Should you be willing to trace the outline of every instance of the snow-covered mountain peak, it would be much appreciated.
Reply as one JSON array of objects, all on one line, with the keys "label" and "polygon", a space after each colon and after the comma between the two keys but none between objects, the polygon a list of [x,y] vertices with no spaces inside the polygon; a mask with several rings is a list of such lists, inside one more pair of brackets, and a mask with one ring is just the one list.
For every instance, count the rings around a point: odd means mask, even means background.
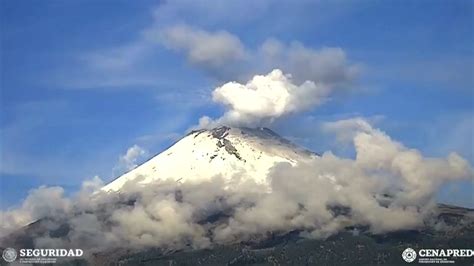
[{"label": "snow-covered mountain peak", "polygon": [[173,179],[179,182],[197,182],[210,179],[215,176],[220,175],[229,181],[238,175],[240,180],[253,179],[258,183],[265,184],[268,171],[275,163],[286,162],[294,165],[301,161],[310,160],[318,155],[295,145],[280,136],[268,128],[250,128],[242,127],[238,128],[223,126],[208,130],[204,129],[192,131],[180,140],[164,151],[150,159],[141,165],[119,177],[104,187],[103,190],[119,191],[126,182],[139,178],[139,183],[147,183],[157,180]]}]

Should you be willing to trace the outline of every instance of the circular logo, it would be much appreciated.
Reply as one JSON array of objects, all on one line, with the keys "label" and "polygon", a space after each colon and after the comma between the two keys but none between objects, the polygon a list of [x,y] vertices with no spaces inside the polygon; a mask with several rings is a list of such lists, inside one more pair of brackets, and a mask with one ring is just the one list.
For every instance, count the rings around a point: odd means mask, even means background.
[{"label": "circular logo", "polygon": [[402,254],[402,258],[407,262],[409,263],[413,262],[416,258],[417,256],[416,251],[411,248],[408,248],[404,250]]},{"label": "circular logo", "polygon": [[11,262],[15,261],[17,257],[17,253],[15,249],[11,248],[7,248],[3,251],[2,255],[3,259],[7,262]]}]

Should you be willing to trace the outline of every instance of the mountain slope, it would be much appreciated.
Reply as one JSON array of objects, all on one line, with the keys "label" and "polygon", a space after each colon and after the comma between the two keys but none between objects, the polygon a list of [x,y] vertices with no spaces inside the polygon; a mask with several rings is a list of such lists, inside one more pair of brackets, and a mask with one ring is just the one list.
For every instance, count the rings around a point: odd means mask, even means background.
[{"label": "mountain slope", "polygon": [[[474,240],[474,210],[450,205],[439,204],[432,225],[420,230],[403,230],[381,234],[372,234],[361,228],[349,228],[326,239],[312,239],[302,238],[297,230],[283,234],[269,234],[266,239],[259,239],[226,245],[219,245],[206,249],[194,249],[187,247],[177,250],[158,248],[139,249],[127,248],[112,249],[94,253],[88,261],[84,258],[72,261],[59,260],[57,265],[408,265],[401,257],[402,250],[409,247],[417,249],[424,248],[450,249],[457,248],[463,249],[471,247]],[[0,240],[0,253],[7,247],[24,248],[34,248],[34,238],[45,236],[49,236],[55,239],[66,238],[71,227],[66,223],[57,228],[51,228],[51,221],[47,219],[41,219]],[[455,258],[456,265],[472,265],[474,257]],[[440,223],[447,225],[442,231],[436,227]]]},{"label": "mountain slope", "polygon": [[137,180],[141,183],[146,183],[156,180],[172,179],[178,182],[190,181],[197,182],[219,175],[228,180],[238,173],[242,180],[252,179],[259,183],[264,184],[268,171],[275,163],[286,162],[294,165],[301,161],[313,159],[318,155],[297,146],[284,139],[269,129],[265,128],[232,128],[224,126],[210,130],[201,130],[193,131],[166,150],[147,161],[141,165],[119,177],[104,187],[105,191],[119,191],[127,181]]}]

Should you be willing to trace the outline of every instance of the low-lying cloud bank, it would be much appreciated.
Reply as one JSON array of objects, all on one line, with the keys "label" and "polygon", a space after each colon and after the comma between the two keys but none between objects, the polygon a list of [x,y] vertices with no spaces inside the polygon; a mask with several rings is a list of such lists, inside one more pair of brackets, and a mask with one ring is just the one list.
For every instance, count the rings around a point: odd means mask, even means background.
[{"label": "low-lying cloud bank", "polygon": [[120,193],[107,193],[100,190],[103,184],[98,178],[85,182],[81,191],[69,198],[64,196],[64,190],[59,187],[41,187],[32,191],[20,207],[1,213],[1,234],[5,235],[15,229],[41,218],[50,217],[51,228],[57,228],[66,222],[70,228],[66,237],[57,238],[42,236],[35,238],[35,245],[43,247],[86,247],[94,251],[116,247],[137,248],[150,247],[175,248],[189,247],[202,248],[214,245],[242,241],[300,229],[302,237],[324,238],[350,226],[367,226],[371,232],[378,233],[403,229],[419,228],[429,222],[435,204],[434,197],[436,192],[444,182],[463,179],[473,179],[473,169],[466,160],[453,153],[444,158],[426,158],[417,150],[407,148],[361,118],[326,123],[324,129],[336,133],[340,140],[351,140],[357,153],[355,159],[340,158],[328,151],[309,163],[293,166],[283,163],[274,166],[267,178],[271,192],[249,180],[234,186],[226,186],[224,179],[218,176],[202,183],[178,183],[171,180],[158,181],[154,184],[140,185],[136,182],[128,182]]}]

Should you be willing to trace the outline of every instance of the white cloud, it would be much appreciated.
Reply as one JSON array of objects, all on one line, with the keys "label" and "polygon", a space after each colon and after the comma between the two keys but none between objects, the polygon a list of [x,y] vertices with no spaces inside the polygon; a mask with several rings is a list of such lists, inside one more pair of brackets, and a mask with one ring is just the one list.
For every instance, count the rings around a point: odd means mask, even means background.
[{"label": "white cloud", "polygon": [[245,84],[241,84],[236,82],[229,82],[217,88],[213,91],[213,100],[218,103],[224,104],[228,109],[223,116],[215,120],[205,117],[200,120],[200,127],[212,127],[218,124],[239,125],[259,125],[266,122],[270,122],[277,118],[285,115],[309,110],[319,105],[325,101],[334,88],[323,83],[316,83],[312,81],[306,81],[299,85],[295,84],[291,75],[285,75],[280,69],[276,69],[266,75],[257,75]]},{"label": "white cloud", "polygon": [[[344,51],[340,48],[323,48],[319,50],[308,48],[297,42],[286,45],[275,39],[270,39],[264,42],[258,50],[245,49],[238,37],[225,31],[210,32],[184,25],[178,25],[163,29],[159,28],[151,28],[145,34],[149,40],[157,40],[169,48],[185,54],[189,62],[217,78],[229,77],[236,81],[226,83],[213,91],[213,101],[225,105],[228,109],[222,117],[215,119],[205,116],[200,119],[199,127],[212,127],[220,124],[237,125],[249,125],[254,126],[272,122],[276,119],[289,114],[307,111],[321,104],[328,99],[331,93],[348,90],[360,72],[360,66],[353,64],[347,59]],[[246,77],[255,70],[272,71],[266,75],[255,75],[245,84],[239,81]]]},{"label": "white cloud", "polygon": [[117,175],[133,169],[145,158],[148,154],[146,150],[136,144],[127,149],[126,153],[124,155],[120,156],[119,160],[117,164],[114,168],[114,174]]}]

